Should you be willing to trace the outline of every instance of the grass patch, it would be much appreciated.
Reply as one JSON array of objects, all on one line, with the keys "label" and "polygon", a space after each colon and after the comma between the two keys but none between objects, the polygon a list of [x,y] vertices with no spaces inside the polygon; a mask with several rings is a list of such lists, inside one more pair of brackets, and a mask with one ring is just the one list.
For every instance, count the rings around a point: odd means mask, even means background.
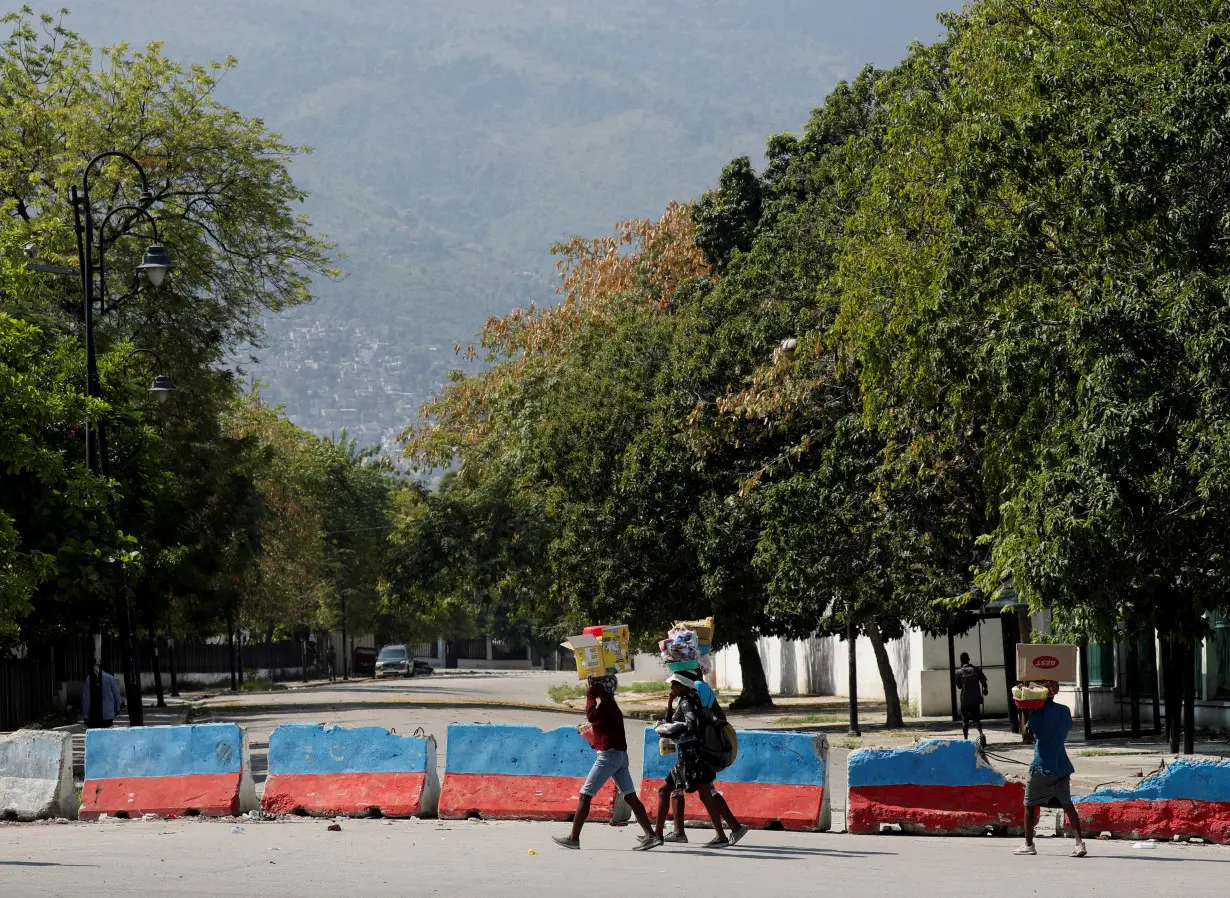
[{"label": "grass patch", "polygon": [[[570,699],[584,698],[587,691],[587,684],[582,682],[559,684],[549,687],[548,694],[553,701],[560,703]],[[669,685],[662,681],[644,681],[618,687],[618,693],[647,694],[669,691]]]},{"label": "grass patch", "polygon": [[845,739],[838,743],[841,748],[848,750],[853,750],[861,748],[862,739],[850,737]]},{"label": "grass patch", "polygon": [[651,693],[668,692],[671,685],[664,681],[644,681],[630,684],[626,686],[620,686],[618,692],[642,693],[641,694]]},{"label": "grass patch", "polygon": [[548,692],[551,699],[557,703],[561,703],[568,699],[584,697],[586,690],[586,686],[582,684],[559,684],[549,687]]},{"label": "grass patch", "polygon": [[827,714],[805,714],[807,715],[791,716],[772,719],[771,723],[780,725],[838,724],[848,721],[848,716]]},{"label": "grass patch", "polygon": [[1100,757],[1111,756],[1117,753],[1104,749],[1086,749],[1078,752],[1079,757]]}]

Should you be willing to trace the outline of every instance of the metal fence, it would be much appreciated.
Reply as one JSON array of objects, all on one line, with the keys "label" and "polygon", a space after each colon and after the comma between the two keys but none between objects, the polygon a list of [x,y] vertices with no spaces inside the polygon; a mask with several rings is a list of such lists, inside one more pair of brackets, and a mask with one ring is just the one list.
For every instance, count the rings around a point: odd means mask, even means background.
[{"label": "metal fence", "polygon": [[[231,669],[230,645],[226,643],[217,644],[194,641],[176,641],[174,648],[175,665],[177,672],[211,674],[229,673]],[[302,645],[296,641],[286,640],[272,643],[243,644],[239,651],[242,669],[283,669],[298,668],[302,663]],[[141,645],[141,670],[147,672],[152,671],[152,651],[148,642]],[[168,648],[162,647],[160,651],[160,665],[165,673],[168,665]]]},{"label": "metal fence", "polygon": [[55,687],[55,666],[50,656],[40,659],[10,659],[0,660],[0,731],[15,730],[50,713],[53,707],[53,691]]}]

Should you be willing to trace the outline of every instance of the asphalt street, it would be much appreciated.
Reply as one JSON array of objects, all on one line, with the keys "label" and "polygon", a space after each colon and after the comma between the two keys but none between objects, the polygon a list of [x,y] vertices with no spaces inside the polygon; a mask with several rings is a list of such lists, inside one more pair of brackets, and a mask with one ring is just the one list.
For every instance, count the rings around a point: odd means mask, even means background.
[{"label": "asphalt street", "polygon": [[736,847],[718,851],[701,847],[709,832],[691,829],[693,844],[631,852],[636,827],[589,826],[583,831],[581,851],[560,849],[549,840],[565,826],[545,823],[344,820],[341,832],[328,832],[325,819],[288,819],[276,821],[138,821],[0,826],[0,894],[18,896],[103,894],[276,896],[309,894],[368,895],[500,895],[569,896],[643,892],[692,895],[737,895],[944,896],[982,894],[998,896],[1225,896],[1230,868],[1230,848],[1166,844],[1143,850],[1128,842],[1092,842],[1087,859],[1067,858],[1070,841],[1041,838],[1038,857],[1014,857],[1015,839],[929,838],[753,831]]}]

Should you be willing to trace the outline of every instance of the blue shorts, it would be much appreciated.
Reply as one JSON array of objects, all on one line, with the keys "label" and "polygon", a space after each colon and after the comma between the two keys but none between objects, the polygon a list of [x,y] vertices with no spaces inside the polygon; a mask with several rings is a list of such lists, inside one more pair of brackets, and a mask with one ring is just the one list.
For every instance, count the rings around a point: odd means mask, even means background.
[{"label": "blue shorts", "polygon": [[598,752],[595,762],[589,773],[581,790],[581,794],[592,798],[596,796],[609,779],[613,778],[619,794],[624,795],[636,792],[629,768],[629,757],[626,751],[611,750]]}]

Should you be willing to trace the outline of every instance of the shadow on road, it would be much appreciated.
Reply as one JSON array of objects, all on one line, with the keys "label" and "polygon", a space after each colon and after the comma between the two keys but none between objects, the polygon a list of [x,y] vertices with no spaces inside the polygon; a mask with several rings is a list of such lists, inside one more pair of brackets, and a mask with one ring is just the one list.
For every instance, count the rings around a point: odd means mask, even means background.
[{"label": "shadow on road", "polygon": [[91,867],[96,868],[100,865],[92,864],[70,864],[54,862],[24,861],[6,861],[0,860],[0,867],[6,866],[23,867],[73,867],[82,868]]}]

